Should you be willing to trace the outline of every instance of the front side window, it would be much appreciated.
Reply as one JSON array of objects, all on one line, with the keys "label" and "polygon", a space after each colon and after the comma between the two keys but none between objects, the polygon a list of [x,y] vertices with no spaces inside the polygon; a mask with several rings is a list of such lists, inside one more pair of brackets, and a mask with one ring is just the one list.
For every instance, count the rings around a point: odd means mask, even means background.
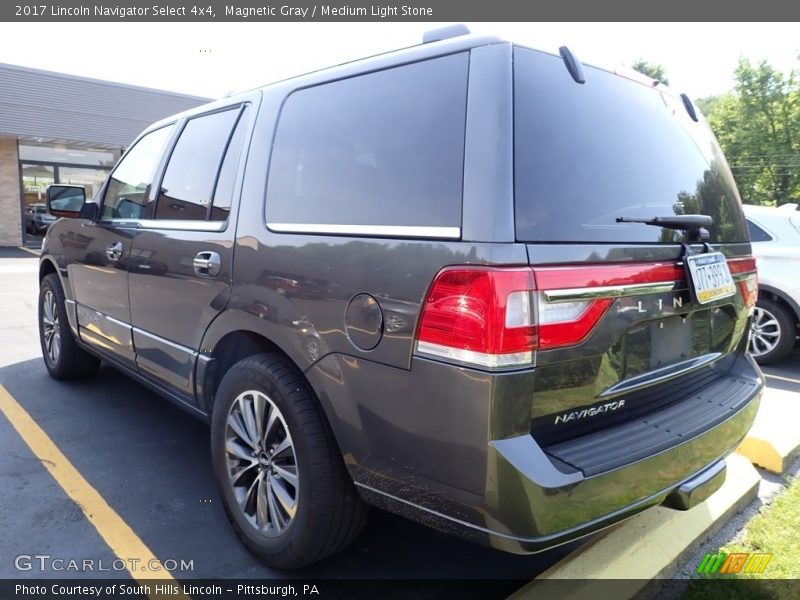
[{"label": "front side window", "polygon": [[276,231],[303,231],[311,233],[362,233],[367,235],[393,231],[413,233],[414,228],[444,228],[458,232],[461,222],[461,212],[468,59],[466,52],[328,83],[294,92],[285,102],[276,131],[268,182],[266,215],[269,227]]},{"label": "front side window", "polygon": [[231,134],[240,114],[240,108],[235,108],[190,119],[182,131],[171,155],[162,181],[154,218],[166,220],[206,220],[214,197],[214,190]]},{"label": "front side window", "polygon": [[173,124],[148,133],[140,139],[121,161],[112,174],[105,195],[101,215],[101,219],[144,219],[151,185],[159,160],[173,129]]}]

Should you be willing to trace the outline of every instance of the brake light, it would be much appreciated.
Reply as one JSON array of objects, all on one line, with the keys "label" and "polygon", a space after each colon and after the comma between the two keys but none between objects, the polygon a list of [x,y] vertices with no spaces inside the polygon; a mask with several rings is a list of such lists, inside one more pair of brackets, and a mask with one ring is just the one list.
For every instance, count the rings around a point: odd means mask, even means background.
[{"label": "brake light", "polygon": [[436,277],[426,298],[421,317],[417,340],[417,351],[423,354],[489,367],[501,367],[531,363],[536,342],[530,291],[534,288],[533,272],[529,269],[451,268],[441,271]]},{"label": "brake light", "polygon": [[624,264],[529,268],[451,267],[441,271],[434,280],[423,304],[417,336],[416,353],[490,368],[518,366],[532,364],[535,352],[579,344],[587,338],[611,305],[615,297],[640,293],[648,293],[673,289],[675,281],[683,278],[683,270],[673,263]]},{"label": "brake light", "polygon": [[728,262],[729,269],[736,282],[744,302],[748,308],[755,307],[758,295],[757,267],[755,258],[751,256],[747,257],[729,259]]}]

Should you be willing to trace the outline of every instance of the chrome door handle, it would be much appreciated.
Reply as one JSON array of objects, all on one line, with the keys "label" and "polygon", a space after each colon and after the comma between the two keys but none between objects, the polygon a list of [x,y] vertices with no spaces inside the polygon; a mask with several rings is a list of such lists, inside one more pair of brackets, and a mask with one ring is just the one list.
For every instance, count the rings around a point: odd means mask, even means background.
[{"label": "chrome door handle", "polygon": [[114,242],[116,243],[109,244],[106,249],[106,255],[108,259],[113,262],[117,261],[121,258],[123,251],[123,246],[121,242]]},{"label": "chrome door handle", "polygon": [[219,254],[215,252],[205,251],[197,254],[193,260],[193,266],[194,272],[198,275],[208,277],[215,277],[219,274],[221,267],[221,259]]}]

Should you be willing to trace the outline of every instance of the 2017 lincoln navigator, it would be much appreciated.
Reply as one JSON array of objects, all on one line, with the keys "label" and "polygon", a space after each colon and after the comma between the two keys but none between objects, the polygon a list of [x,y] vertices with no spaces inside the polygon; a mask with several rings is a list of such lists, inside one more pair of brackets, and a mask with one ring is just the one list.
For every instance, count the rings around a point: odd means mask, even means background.
[{"label": "2017 lincoln navigator", "polygon": [[552,55],[494,38],[435,34],[419,46],[347,64],[222,99],[155,123],[132,143],[93,200],[80,187],[50,186],[47,203],[58,220],[47,233],[41,258],[39,316],[44,363],[56,380],[93,374],[102,359],[210,424],[213,467],[228,516],[244,543],[271,566],[287,568],[308,564],[340,550],[359,534],[370,504],[503,550],[526,554],[581,537],[660,503],[685,511],[710,495],[724,481],[724,460],[751,427],[763,387],[762,376],[746,352],[751,314],[757,295],[756,269],[735,183],[714,137],[690,99],[646,77],[582,64],[566,47]]}]

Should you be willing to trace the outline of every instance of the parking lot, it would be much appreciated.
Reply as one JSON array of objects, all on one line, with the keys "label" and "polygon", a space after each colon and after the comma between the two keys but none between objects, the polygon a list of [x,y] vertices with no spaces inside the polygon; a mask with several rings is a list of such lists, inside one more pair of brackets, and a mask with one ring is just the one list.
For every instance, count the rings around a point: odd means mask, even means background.
[{"label": "parking lot", "polygon": [[[36,323],[37,258],[29,252],[10,250],[0,253],[0,383],[45,433],[100,497],[160,560],[192,561],[192,569],[174,574],[179,578],[266,578],[286,576],[263,567],[242,547],[228,523],[218,497],[211,470],[206,426],[105,365],[94,379],[64,383],[50,380],[41,361]],[[41,576],[80,577],[86,573],[42,570],[20,571],[13,560],[19,554],[45,554],[64,559],[92,559],[110,564],[117,556],[4,416],[0,416],[0,487],[3,491],[0,507],[0,578]],[[375,511],[362,537],[346,552],[295,575],[324,578],[483,578],[529,580],[567,554],[575,544],[530,557],[512,556],[458,540],[394,516]],[[800,352],[796,349],[782,364],[766,370],[768,386],[800,392]],[[89,576],[125,576],[125,573],[103,572]]]},{"label": "parking lot", "polygon": [[[174,573],[177,578],[266,578],[286,576],[266,569],[245,550],[228,523],[218,497],[210,462],[207,426],[105,365],[94,379],[63,383],[49,379],[40,357],[36,319],[37,257],[17,249],[0,253],[0,382],[101,497],[130,527],[159,560],[193,560],[193,570]],[[63,491],[4,416],[0,415],[0,487],[3,491],[0,507],[0,578],[41,576],[85,576],[79,572],[18,571],[13,558],[20,554],[46,554],[65,559],[95,559],[109,565],[116,557],[75,503]],[[513,556],[458,540],[381,511],[374,511],[364,533],[346,552],[295,575],[317,578],[475,578],[530,579],[568,553],[570,546],[528,557]],[[106,571],[98,576],[114,576]]]}]

